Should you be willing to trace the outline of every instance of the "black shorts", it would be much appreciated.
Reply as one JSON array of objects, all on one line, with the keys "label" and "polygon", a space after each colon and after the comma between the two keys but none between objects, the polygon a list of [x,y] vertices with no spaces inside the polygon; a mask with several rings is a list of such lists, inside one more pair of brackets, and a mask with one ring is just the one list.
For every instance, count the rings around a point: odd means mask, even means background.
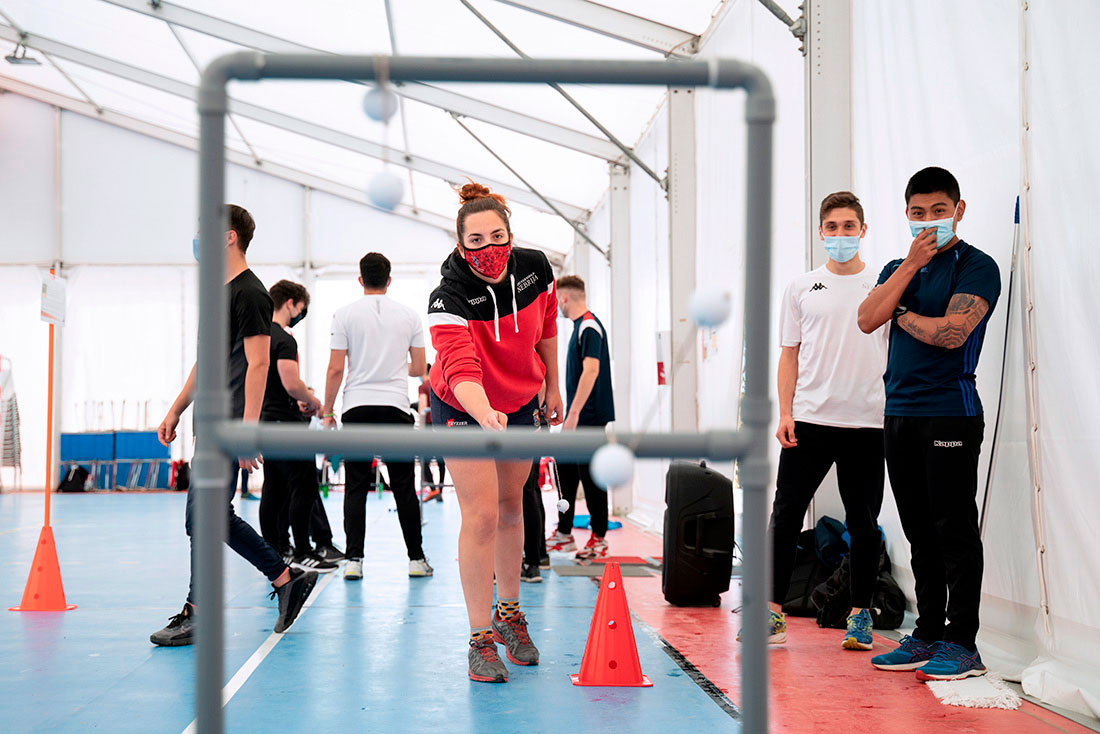
[{"label": "black shorts", "polygon": [[[476,419],[459,409],[453,407],[441,400],[432,390],[430,397],[431,415],[431,424],[432,428],[449,427],[481,427]],[[507,428],[533,428],[537,431],[540,425],[539,416],[538,394],[520,409],[507,415]]]}]

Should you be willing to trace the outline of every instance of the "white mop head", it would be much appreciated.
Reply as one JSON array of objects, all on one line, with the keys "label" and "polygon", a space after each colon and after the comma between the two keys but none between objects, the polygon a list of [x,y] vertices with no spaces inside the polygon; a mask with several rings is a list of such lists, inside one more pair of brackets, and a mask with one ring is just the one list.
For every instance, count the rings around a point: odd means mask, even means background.
[{"label": "white mop head", "polygon": [[928,686],[932,692],[944,705],[976,708],[995,708],[1015,710],[1021,706],[1021,698],[995,673],[988,673],[984,676],[972,677],[955,681],[927,681]]}]

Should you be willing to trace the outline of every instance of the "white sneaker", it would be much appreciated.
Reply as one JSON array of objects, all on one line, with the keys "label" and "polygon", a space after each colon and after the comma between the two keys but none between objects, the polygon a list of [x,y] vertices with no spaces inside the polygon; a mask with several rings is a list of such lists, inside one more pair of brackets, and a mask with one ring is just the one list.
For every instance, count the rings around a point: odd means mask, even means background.
[{"label": "white sneaker", "polygon": [[414,560],[409,560],[409,577],[428,577],[433,576],[434,570],[428,563],[425,557],[424,559]]},{"label": "white sneaker", "polygon": [[361,580],[363,576],[362,569],[362,561],[358,559],[351,559],[346,563],[344,576],[345,580]]},{"label": "white sneaker", "polygon": [[550,535],[546,542],[547,552],[569,552],[576,551],[577,547],[574,539],[571,534],[563,534],[556,531]]}]

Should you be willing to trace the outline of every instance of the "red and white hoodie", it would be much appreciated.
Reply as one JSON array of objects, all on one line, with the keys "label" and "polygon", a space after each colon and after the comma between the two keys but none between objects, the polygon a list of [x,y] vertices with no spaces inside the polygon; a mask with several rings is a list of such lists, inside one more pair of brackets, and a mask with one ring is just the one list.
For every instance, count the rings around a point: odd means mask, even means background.
[{"label": "red and white hoodie", "polygon": [[456,249],[441,266],[442,281],[429,298],[428,320],[432,344],[437,353],[430,374],[431,389],[442,401],[459,410],[464,410],[453,392],[454,387],[465,381],[482,385],[493,409],[509,414],[523,407],[537,394],[545,379],[545,366],[534,349],[537,342],[557,335],[557,303],[553,271],[545,255],[537,250],[513,247],[503,282],[490,285],[475,274]]}]

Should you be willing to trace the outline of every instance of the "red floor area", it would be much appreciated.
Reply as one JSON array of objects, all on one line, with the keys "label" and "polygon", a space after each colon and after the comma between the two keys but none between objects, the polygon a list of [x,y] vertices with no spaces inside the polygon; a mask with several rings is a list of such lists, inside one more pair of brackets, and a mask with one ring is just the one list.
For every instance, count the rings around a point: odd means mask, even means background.
[{"label": "red floor area", "polygon": [[[787,644],[770,648],[770,677],[773,682],[770,712],[771,732],[787,734],[911,734],[915,732],[965,732],[969,734],[1091,734],[1091,730],[1027,702],[1017,711],[943,706],[912,673],[886,673],[870,667],[869,657],[892,648],[894,643],[876,635],[874,651],[863,653],[840,649],[841,630],[819,629],[810,618],[790,618]],[[729,697],[736,706],[740,703],[740,656],[736,636],[741,618],[731,611],[741,602],[736,584],[725,594],[720,608],[680,608],[669,605],[662,597],[659,573],[650,578],[624,578],[631,611],[659,633]],[[628,524],[607,534],[612,555],[661,556],[661,540]],[[588,540],[588,530],[575,531],[578,546]]]}]

